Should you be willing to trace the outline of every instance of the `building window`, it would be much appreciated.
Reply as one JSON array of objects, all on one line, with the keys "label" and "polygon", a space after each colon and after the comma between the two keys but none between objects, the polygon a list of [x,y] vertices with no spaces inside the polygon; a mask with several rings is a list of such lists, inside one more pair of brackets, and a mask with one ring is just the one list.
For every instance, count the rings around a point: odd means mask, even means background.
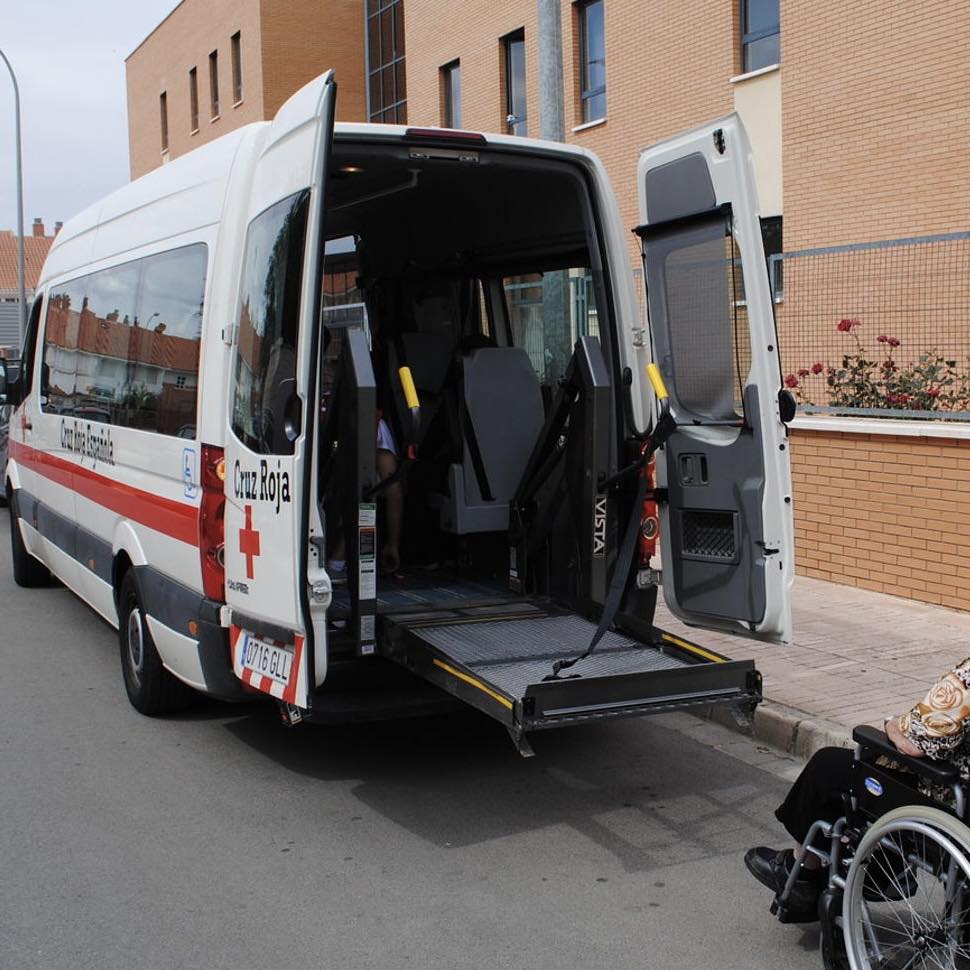
[{"label": "building window", "polygon": [[603,0],[591,0],[580,5],[578,10],[580,31],[580,67],[582,122],[586,123],[606,118],[606,80],[605,57],[604,6]]},{"label": "building window", "polygon": [[368,119],[372,122],[407,123],[403,0],[367,0]]},{"label": "building window", "polygon": [[780,62],[780,23],[779,0],[742,0],[741,6],[742,58],[742,68],[745,73],[776,64]]},{"label": "building window", "polygon": [[443,107],[442,116],[442,123],[444,127],[453,128],[462,128],[461,77],[460,62],[457,60],[441,68],[442,103]]},{"label": "building window", "polygon": [[193,133],[198,131],[199,125],[198,83],[197,70],[194,66],[189,72],[189,93],[190,115],[190,129]]},{"label": "building window", "polygon": [[160,114],[161,150],[163,153],[168,151],[169,146],[168,131],[167,93],[162,91],[159,98]]},{"label": "building window", "polygon": [[520,30],[503,38],[506,123],[506,129],[508,133],[521,136],[527,135],[527,117],[525,71],[525,52],[524,31]]},{"label": "building window", "polygon": [[243,100],[242,83],[241,52],[241,33],[237,31],[231,38],[231,59],[233,90],[233,99],[235,105],[239,103]]},{"label": "building window", "polygon": [[772,289],[772,294],[776,301],[781,299],[783,291],[783,260],[776,260],[773,272],[770,257],[783,254],[783,216],[761,217],[761,225],[764,251],[771,275],[770,282]]},{"label": "building window", "polygon": [[218,52],[214,50],[209,55],[210,102],[210,118],[213,120],[219,117],[220,112],[219,101],[218,66]]}]

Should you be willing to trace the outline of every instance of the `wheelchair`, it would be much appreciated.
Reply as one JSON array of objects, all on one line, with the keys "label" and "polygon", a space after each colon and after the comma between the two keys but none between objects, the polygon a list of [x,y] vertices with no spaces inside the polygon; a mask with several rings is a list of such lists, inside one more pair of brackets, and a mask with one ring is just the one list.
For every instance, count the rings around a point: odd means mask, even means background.
[{"label": "wheelchair", "polygon": [[[827,970],[970,970],[970,829],[966,826],[967,790],[954,765],[909,757],[900,753],[882,731],[863,725],[852,732],[856,747],[850,790],[844,797],[845,814],[835,822],[815,821],[795,859],[800,865],[809,852],[818,857],[828,878],[819,899],[820,953]],[[797,864],[770,910],[786,923],[787,901],[798,872]],[[916,775],[940,791],[949,793],[953,803],[929,799],[915,787]],[[881,755],[889,758],[909,774],[876,764]]]}]

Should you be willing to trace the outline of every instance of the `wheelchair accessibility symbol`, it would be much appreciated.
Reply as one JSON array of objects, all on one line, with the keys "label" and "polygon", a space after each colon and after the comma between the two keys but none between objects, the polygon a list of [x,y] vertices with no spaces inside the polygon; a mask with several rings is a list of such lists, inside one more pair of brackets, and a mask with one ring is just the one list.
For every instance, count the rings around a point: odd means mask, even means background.
[{"label": "wheelchair accessibility symbol", "polygon": [[883,793],[883,786],[877,779],[870,777],[866,777],[864,781],[865,787],[869,793],[877,797],[881,796]]}]

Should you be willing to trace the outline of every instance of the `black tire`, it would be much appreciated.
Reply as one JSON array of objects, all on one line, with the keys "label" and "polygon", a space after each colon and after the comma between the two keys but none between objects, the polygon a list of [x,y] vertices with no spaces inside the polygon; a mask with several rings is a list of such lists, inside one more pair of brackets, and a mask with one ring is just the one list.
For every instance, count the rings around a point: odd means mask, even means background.
[{"label": "black tire", "polygon": [[134,572],[130,568],[125,574],[121,585],[118,602],[120,655],[125,686],[131,704],[141,713],[150,716],[175,713],[184,709],[191,699],[193,691],[165,669],[153,641],[141,604]]},{"label": "black tire", "polygon": [[10,502],[9,516],[11,536],[11,549],[14,579],[18,586],[25,588],[35,588],[49,585],[51,576],[48,568],[41,562],[29,553],[25,546],[19,525],[19,517],[16,511],[16,503]]},{"label": "black tire", "polygon": [[[914,805],[897,808],[880,817],[865,833],[855,853],[846,879],[843,907],[843,932],[851,970],[883,970],[887,965],[880,954],[882,948],[893,951],[893,967],[938,967],[956,970],[970,966],[970,956],[965,919],[970,883],[970,830],[956,818],[936,808]],[[885,860],[892,856],[912,865],[911,874],[903,881],[899,873],[887,869]],[[887,878],[876,882],[869,875],[869,866],[882,867]]]}]

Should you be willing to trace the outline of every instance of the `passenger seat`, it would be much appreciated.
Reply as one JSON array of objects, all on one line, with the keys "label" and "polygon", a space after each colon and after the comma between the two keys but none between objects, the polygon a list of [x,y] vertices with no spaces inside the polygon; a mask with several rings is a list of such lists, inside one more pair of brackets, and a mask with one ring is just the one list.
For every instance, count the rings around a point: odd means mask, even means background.
[{"label": "passenger seat", "polygon": [[434,503],[439,510],[441,529],[456,534],[506,531],[509,526],[509,503],[517,488],[544,422],[544,413],[540,384],[525,350],[521,348],[482,347],[462,356],[460,401],[463,448],[462,463],[448,466],[447,495],[435,497]]}]

